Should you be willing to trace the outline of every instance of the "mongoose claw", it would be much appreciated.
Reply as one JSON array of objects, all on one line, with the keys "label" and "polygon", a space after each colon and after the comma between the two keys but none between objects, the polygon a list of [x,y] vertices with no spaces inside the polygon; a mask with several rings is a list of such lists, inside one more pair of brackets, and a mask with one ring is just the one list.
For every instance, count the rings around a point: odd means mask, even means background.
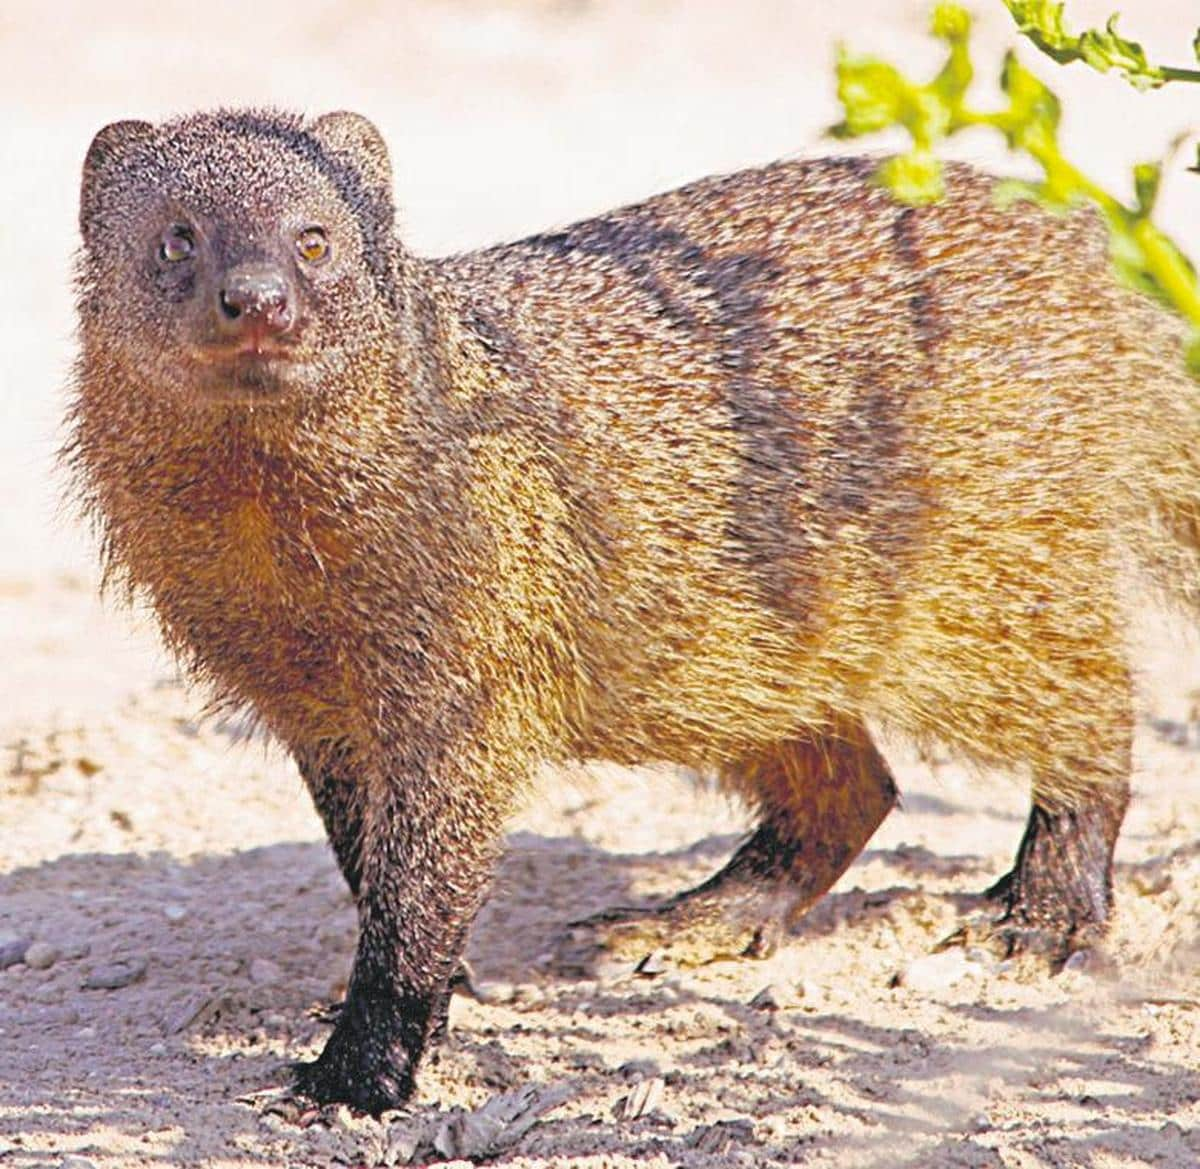
[{"label": "mongoose claw", "polygon": [[1104,961],[1100,949],[1103,939],[1103,926],[1095,923],[1074,923],[1068,920],[1034,920],[1015,907],[1003,906],[997,915],[997,902],[1002,900],[990,892],[983,895],[983,905],[958,925],[956,929],[932,947],[937,952],[956,947],[985,950],[1000,960],[1027,960],[1038,963],[1056,973],[1068,963],[1093,965]]},{"label": "mongoose claw", "polygon": [[767,957],[773,950],[780,931],[775,922],[753,922],[729,911],[719,898],[700,898],[683,895],[659,905],[636,907],[614,907],[566,925],[554,949],[550,965],[557,973],[572,977],[592,976],[611,965],[628,966],[641,973],[651,973],[649,966],[700,966],[718,960],[744,956]]}]

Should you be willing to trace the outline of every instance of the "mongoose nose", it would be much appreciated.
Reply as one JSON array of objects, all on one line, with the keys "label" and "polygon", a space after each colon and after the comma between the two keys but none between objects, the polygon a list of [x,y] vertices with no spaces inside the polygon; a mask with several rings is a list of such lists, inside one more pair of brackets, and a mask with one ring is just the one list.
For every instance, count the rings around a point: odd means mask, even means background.
[{"label": "mongoose nose", "polygon": [[224,332],[236,334],[249,331],[280,334],[291,328],[295,318],[288,282],[283,274],[274,269],[243,269],[230,273],[218,293],[218,317]]}]

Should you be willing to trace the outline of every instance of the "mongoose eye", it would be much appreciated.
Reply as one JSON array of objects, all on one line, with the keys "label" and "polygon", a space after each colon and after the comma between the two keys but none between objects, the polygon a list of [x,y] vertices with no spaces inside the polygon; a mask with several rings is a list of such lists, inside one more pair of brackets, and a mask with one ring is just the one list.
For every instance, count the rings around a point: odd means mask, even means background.
[{"label": "mongoose eye", "polygon": [[301,231],[296,238],[297,251],[301,258],[308,263],[313,264],[322,262],[328,258],[330,251],[330,246],[323,228],[312,226]]},{"label": "mongoose eye", "polygon": [[175,263],[188,259],[193,255],[195,248],[195,242],[193,232],[188,227],[181,225],[174,225],[166,230],[162,236],[158,251],[161,259],[170,263]]}]

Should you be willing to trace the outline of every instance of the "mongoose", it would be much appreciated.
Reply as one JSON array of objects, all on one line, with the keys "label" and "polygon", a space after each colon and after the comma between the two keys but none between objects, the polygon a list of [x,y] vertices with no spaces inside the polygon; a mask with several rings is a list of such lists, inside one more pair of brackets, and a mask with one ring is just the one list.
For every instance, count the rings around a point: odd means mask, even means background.
[{"label": "mongoose", "polygon": [[78,294],[80,345],[66,456],[102,535],[108,573],[153,603],[169,646],[227,703],[250,709],[295,756],[359,907],[360,937],[347,998],[320,1058],[297,1071],[302,1092],[377,1112],[407,1098],[493,867],[506,814],[540,763],[578,757],[670,761],[713,772],[758,810],[759,825],[718,875],[663,904],[600,915],[581,928],[590,946],[635,952],[662,941],[683,959],[762,951],[844,871],[894,804],[897,790],[867,724],[945,744],[959,759],[1028,775],[1033,808],[1011,872],[991,888],[998,941],[1057,961],[1100,938],[1111,911],[1111,855],[1127,801],[1132,717],[1122,581],[1140,566],[1197,608],[1200,531],[1200,395],[1184,369],[1178,323],[1114,281],[1095,219],[996,203],[992,179],[952,166],[944,203],[903,208],[874,183],[871,159],[788,161],[709,179],[558,231],[447,259],[417,258],[397,240],[387,148],[365,118],[250,110],[111,124],[94,138],[83,171]]}]

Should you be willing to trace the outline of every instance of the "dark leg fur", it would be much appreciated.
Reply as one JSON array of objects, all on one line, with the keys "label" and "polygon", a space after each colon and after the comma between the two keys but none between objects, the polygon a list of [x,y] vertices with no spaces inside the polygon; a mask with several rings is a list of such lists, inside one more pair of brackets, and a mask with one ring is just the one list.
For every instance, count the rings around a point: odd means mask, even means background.
[{"label": "dark leg fur", "polygon": [[722,870],[705,882],[656,906],[616,908],[572,924],[559,946],[556,965],[566,973],[586,972],[602,952],[633,962],[655,951],[678,963],[690,966],[735,955],[766,956],[774,949],[784,930],[814,903],[849,866],[897,800],[891,773],[861,724],[844,721],[822,734],[805,735],[730,770],[725,779],[764,809],[763,821]]},{"label": "dark leg fur", "polygon": [[[298,1090],[322,1103],[342,1101],[374,1114],[403,1103],[412,1094],[417,1065],[430,1039],[444,1029],[451,977],[458,967],[469,925],[483,900],[495,860],[498,817],[490,808],[469,804],[474,795],[465,786],[421,775],[417,766],[397,770],[414,780],[384,788],[360,805],[363,814],[358,879],[359,941],[347,997],[320,1058],[296,1069]],[[340,860],[348,856],[351,875],[356,871],[343,834],[330,833]]]},{"label": "dark leg fur", "polygon": [[1006,955],[1031,952],[1059,967],[1073,952],[1089,948],[1103,940],[1112,908],[1112,860],[1115,844],[1128,801],[1128,782],[1116,790],[1108,789],[1103,795],[1076,809],[1053,811],[1034,803],[1013,869],[987,891],[986,896],[1001,907],[1001,913],[988,931],[991,941]]},{"label": "dark leg fur", "polygon": [[357,898],[361,881],[362,865],[361,857],[362,821],[358,787],[344,757],[337,753],[321,759],[300,758],[298,762],[300,771],[323,823],[341,871],[353,895]]}]

